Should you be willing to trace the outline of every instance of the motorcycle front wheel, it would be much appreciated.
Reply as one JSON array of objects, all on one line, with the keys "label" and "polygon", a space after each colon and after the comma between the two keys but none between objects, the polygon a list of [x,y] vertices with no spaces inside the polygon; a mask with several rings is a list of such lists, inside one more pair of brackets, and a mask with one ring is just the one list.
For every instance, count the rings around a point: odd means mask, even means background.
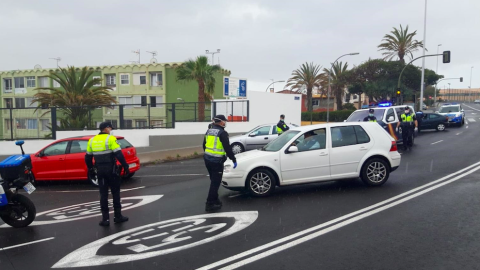
[{"label": "motorcycle front wheel", "polygon": [[23,195],[19,194],[14,194],[11,198],[7,206],[10,210],[6,213],[3,213],[0,217],[5,223],[15,228],[22,228],[27,226],[31,224],[34,220],[36,216],[36,210],[35,206],[31,200],[27,197]]}]

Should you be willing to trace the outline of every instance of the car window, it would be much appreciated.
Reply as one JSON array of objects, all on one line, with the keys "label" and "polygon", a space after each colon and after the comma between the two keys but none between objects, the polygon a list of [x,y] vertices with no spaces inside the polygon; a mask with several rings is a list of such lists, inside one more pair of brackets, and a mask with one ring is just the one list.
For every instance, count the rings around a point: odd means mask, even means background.
[{"label": "car window", "polygon": [[294,143],[297,147],[299,152],[324,149],[326,148],[326,130],[324,127],[323,129],[319,129],[311,131],[305,133],[297,139]]},{"label": "car window", "polygon": [[[365,117],[368,117],[369,114],[369,110],[358,110],[354,112],[348,117],[347,122],[363,122]],[[382,120],[384,115],[385,109],[376,109],[378,108],[374,109],[374,115],[378,121]]]},{"label": "car window", "polygon": [[393,109],[394,108],[390,108],[387,112],[386,120],[388,121],[388,120],[392,115],[395,120],[395,113]]},{"label": "car window", "polygon": [[332,147],[339,147],[357,144],[357,140],[354,128],[353,126],[347,126],[343,127],[335,127],[331,128],[332,138]]},{"label": "car window", "polygon": [[262,127],[261,127],[256,130],[255,130],[251,133],[249,134],[257,136],[269,135],[270,130],[270,126],[264,126]]},{"label": "car window", "polygon": [[69,152],[70,154],[79,153],[85,153],[87,149],[88,141],[84,140],[75,140],[71,142],[70,150]]},{"label": "car window", "polygon": [[430,114],[429,117],[429,119],[435,119],[441,117],[438,115],[434,114]]},{"label": "car window", "polygon": [[124,149],[128,148],[133,147],[126,139],[118,139],[117,142],[120,145],[121,149]]},{"label": "car window", "polygon": [[356,132],[357,142],[359,144],[361,144],[370,142],[370,139],[368,135],[365,131],[361,126],[354,126],[355,134]]},{"label": "car window", "polygon": [[68,141],[62,141],[48,147],[43,150],[43,155],[45,156],[49,156],[62,155],[66,153],[66,149],[68,144]]},{"label": "car window", "polygon": [[277,131],[277,126],[275,125],[273,126],[272,127],[272,134],[275,134],[273,135],[278,134]]},{"label": "car window", "polygon": [[280,150],[282,148],[292,139],[299,133],[299,131],[295,131],[289,130],[274,140],[272,141],[262,148],[262,150],[267,151],[275,152]]},{"label": "car window", "polygon": [[440,113],[444,113],[455,112],[455,113],[460,111],[460,108],[457,106],[449,106],[445,107],[441,107],[440,112]]}]

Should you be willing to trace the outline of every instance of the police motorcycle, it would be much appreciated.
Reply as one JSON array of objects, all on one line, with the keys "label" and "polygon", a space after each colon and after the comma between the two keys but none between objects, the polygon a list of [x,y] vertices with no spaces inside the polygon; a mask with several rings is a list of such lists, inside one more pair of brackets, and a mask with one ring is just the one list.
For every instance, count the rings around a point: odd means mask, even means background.
[{"label": "police motorcycle", "polygon": [[26,196],[18,193],[18,190],[23,189],[29,194],[33,193],[35,190],[34,184],[35,180],[32,170],[30,155],[25,155],[23,148],[24,141],[17,141],[15,144],[21,147],[22,155],[13,155],[0,162],[0,218],[7,224],[15,228],[21,228],[30,225],[34,220],[36,216],[36,208],[32,201]]}]

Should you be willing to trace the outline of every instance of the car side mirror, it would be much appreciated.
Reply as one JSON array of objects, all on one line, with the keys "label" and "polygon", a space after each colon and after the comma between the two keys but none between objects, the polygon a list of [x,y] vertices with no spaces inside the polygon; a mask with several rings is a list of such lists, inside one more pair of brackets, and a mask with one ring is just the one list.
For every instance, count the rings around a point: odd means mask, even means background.
[{"label": "car side mirror", "polygon": [[295,153],[299,151],[297,146],[290,146],[288,149],[288,153]]},{"label": "car side mirror", "polygon": [[39,152],[36,154],[35,153],[35,157],[43,157],[44,155],[43,151]]},{"label": "car side mirror", "polygon": [[461,112],[463,113],[464,111],[462,108]]},{"label": "car side mirror", "polygon": [[439,113],[439,111],[435,111],[435,113]]},{"label": "car side mirror", "polygon": [[347,122],[347,120],[342,121],[345,122]]},{"label": "car side mirror", "polygon": [[247,136],[251,137],[256,137],[256,134],[254,133],[252,133]]},{"label": "car side mirror", "polygon": [[390,116],[387,120],[387,122],[393,122],[395,120],[394,116]]}]

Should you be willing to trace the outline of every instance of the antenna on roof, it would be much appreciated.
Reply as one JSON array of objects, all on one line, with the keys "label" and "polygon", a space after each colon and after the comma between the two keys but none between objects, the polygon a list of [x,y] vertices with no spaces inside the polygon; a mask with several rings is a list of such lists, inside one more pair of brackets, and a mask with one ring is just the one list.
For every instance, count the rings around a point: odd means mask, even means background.
[{"label": "antenna on roof", "polygon": [[[136,50],[138,51],[132,51],[132,53],[134,53],[138,55],[138,62],[136,63],[140,64],[141,59],[140,61],[140,49]],[[132,62],[131,60],[130,62]]]},{"label": "antenna on roof", "polygon": [[57,67],[59,67],[59,63],[61,60],[61,58],[59,57],[55,58],[48,58],[50,59],[58,61],[57,62]]},{"label": "antenna on roof", "polygon": [[42,69],[41,65],[37,64],[34,66],[34,69],[39,70],[37,69]]},{"label": "antenna on roof", "polygon": [[150,63],[155,64],[153,63],[157,63],[157,59],[154,57],[157,55],[157,51],[151,51],[153,52],[147,51],[148,54],[149,52],[152,56],[151,61],[150,59]]}]

